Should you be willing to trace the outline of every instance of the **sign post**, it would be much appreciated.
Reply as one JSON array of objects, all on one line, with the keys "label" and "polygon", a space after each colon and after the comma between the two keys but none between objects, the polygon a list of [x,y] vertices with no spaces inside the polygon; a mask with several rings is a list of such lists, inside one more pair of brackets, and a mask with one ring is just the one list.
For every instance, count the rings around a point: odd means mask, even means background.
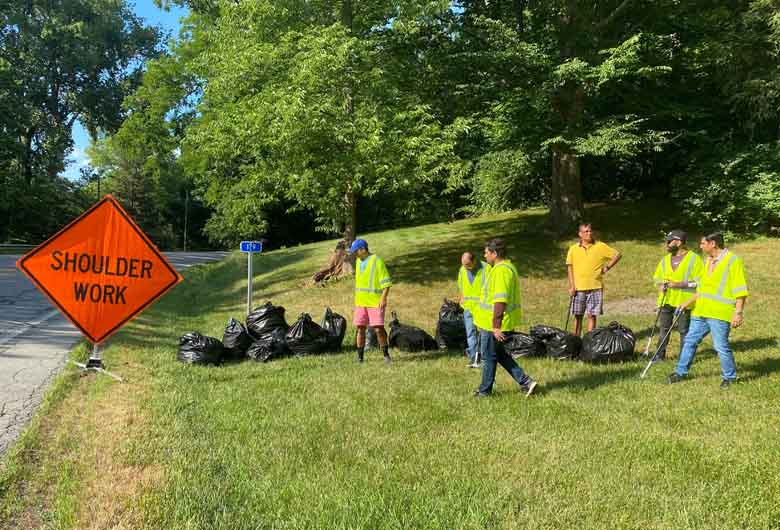
[{"label": "sign post", "polygon": [[242,241],[240,244],[240,251],[247,253],[247,269],[248,273],[247,284],[247,316],[251,313],[252,309],[253,287],[253,253],[262,253],[262,242],[252,241]]},{"label": "sign post", "polygon": [[81,332],[93,346],[89,361],[82,368],[105,372],[98,346],[119,329],[183,279],[129,215],[112,196],[107,195],[97,203],[46,241],[29,252],[17,261],[17,266]]}]

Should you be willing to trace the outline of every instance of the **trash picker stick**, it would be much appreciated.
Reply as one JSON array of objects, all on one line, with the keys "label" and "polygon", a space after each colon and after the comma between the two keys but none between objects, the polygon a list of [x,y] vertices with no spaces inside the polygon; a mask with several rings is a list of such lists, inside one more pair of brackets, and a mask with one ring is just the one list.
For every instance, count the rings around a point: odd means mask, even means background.
[{"label": "trash picker stick", "polygon": [[656,351],[641,374],[639,378],[644,378],[649,369],[657,360],[660,352],[661,346],[668,338],[675,327],[679,318],[682,313],[676,314],[671,325],[669,329],[660,342]]},{"label": "trash picker stick", "polygon": [[666,298],[668,292],[668,288],[664,288],[663,293],[662,299],[657,312],[656,311],[656,316],[655,321],[651,330],[651,334],[649,335],[647,344],[643,353],[644,358],[648,356],[652,341],[660,316],[661,312],[661,308],[664,306]]}]

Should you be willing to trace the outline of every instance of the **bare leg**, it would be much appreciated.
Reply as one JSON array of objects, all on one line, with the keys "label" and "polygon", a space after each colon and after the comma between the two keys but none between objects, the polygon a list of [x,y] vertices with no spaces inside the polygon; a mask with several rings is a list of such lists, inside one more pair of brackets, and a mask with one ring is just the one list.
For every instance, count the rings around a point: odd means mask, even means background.
[{"label": "bare leg", "polygon": [[575,320],[574,331],[574,335],[579,336],[580,336],[582,329],[582,325],[583,315],[574,315]]},{"label": "bare leg", "polygon": [[596,315],[588,315],[588,330],[589,332],[593,330],[596,327],[597,317]]},{"label": "bare leg", "polygon": [[366,333],[366,326],[357,326],[356,343],[356,348],[361,349],[365,347]]},{"label": "bare leg", "polygon": [[375,326],[374,328],[380,348],[382,348],[387,345],[387,336],[385,328],[382,326]]}]

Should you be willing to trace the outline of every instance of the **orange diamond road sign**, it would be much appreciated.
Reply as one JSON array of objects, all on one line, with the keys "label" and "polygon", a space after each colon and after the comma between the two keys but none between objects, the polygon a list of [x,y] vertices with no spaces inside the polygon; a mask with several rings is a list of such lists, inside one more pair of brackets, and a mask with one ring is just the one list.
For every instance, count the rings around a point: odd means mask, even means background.
[{"label": "orange diamond road sign", "polygon": [[183,279],[121,206],[110,194],[101,200],[49,239],[18,260],[17,266],[81,331],[93,343],[100,343]]}]

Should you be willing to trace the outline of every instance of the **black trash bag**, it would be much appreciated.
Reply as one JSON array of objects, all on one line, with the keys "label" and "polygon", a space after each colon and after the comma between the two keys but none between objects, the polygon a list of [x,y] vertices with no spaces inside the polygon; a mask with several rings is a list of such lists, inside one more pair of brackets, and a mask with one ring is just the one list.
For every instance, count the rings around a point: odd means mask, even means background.
[{"label": "black trash bag", "polygon": [[265,335],[278,328],[282,328],[286,331],[290,328],[284,318],[285,308],[281,306],[274,306],[269,300],[263,305],[254,309],[247,317],[246,321],[248,332],[255,338]]},{"label": "black trash bag", "polygon": [[267,362],[271,360],[289,356],[290,353],[287,347],[285,336],[287,332],[282,328],[277,328],[269,333],[258,338],[248,349],[246,353],[247,357],[259,362]]},{"label": "black trash bag", "polygon": [[340,350],[346,333],[347,323],[346,318],[339,314],[332,311],[330,307],[327,307],[320,325],[328,334],[326,345],[327,350],[336,352]]},{"label": "black trash bag", "polygon": [[435,350],[439,347],[436,340],[426,332],[420,328],[400,323],[395,312],[391,312],[392,319],[390,323],[389,346],[405,352],[415,352]]},{"label": "black trash bag", "polygon": [[204,336],[197,332],[190,332],[180,337],[177,359],[183,363],[192,364],[221,364],[223,353],[223,344],[217,339],[212,337]]},{"label": "black trash bag", "polygon": [[321,326],[312,321],[310,315],[306,313],[302,313],[299,318],[288,331],[285,337],[287,346],[293,354],[300,355],[309,355],[322,353],[327,348],[328,334]]},{"label": "black trash bag", "polygon": [[242,323],[231,317],[224,331],[222,342],[224,347],[223,356],[225,360],[239,360],[244,358],[247,350],[252,343],[252,338],[250,337]]},{"label": "black trash bag", "polygon": [[531,328],[530,335],[540,340],[544,343],[547,356],[558,359],[573,359],[578,357],[580,352],[582,341],[577,336],[555,327],[543,325],[538,325]]},{"label": "black trash bag", "polygon": [[445,299],[443,304],[440,309],[438,321],[436,329],[436,341],[440,349],[454,349],[462,351],[467,347],[467,341],[463,310],[457,302]]},{"label": "black trash bag", "polygon": [[538,338],[522,333],[511,333],[504,342],[504,347],[507,353],[514,357],[534,357],[545,356],[546,352],[545,344]]},{"label": "black trash bag", "polygon": [[620,362],[633,359],[636,340],[632,330],[613,320],[607,327],[599,327],[585,334],[582,341],[582,349],[579,358],[584,361],[597,363]]}]

